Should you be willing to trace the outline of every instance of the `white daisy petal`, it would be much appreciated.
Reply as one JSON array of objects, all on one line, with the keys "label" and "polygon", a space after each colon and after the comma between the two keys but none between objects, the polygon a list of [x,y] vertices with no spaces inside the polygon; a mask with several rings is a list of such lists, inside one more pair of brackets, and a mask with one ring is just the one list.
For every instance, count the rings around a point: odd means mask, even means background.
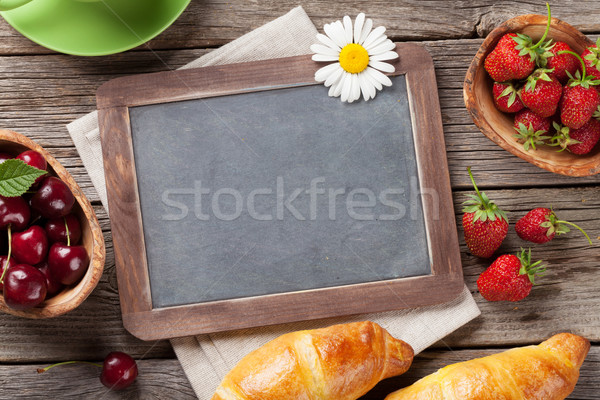
[{"label": "white daisy petal", "polygon": [[332,64],[337,67],[329,76],[325,81],[324,84],[327,87],[331,86],[338,82],[342,75],[344,71],[337,63],[336,64]]},{"label": "white daisy petal", "polygon": [[335,44],[341,48],[345,46],[343,32],[343,30],[340,35],[340,31],[336,23],[332,23],[324,26],[324,30],[327,35]]},{"label": "white daisy petal", "polygon": [[378,55],[392,50],[395,49],[396,45],[390,40],[386,40],[384,43],[368,49],[369,55]]},{"label": "white daisy petal", "polygon": [[373,23],[372,19],[366,19],[361,33],[360,38],[357,43],[362,44],[366,39],[372,29]]},{"label": "white daisy petal", "polygon": [[320,33],[317,34],[317,39],[322,43],[327,46],[338,51],[342,50],[341,49],[332,39],[327,36]]},{"label": "white daisy petal", "polygon": [[331,86],[328,92],[328,96],[331,97],[335,97],[334,94],[335,88],[336,90],[336,86],[335,84]]},{"label": "white daisy petal", "polygon": [[370,60],[372,61],[369,61],[369,66],[381,71],[391,73],[395,71],[395,67],[392,65],[388,63],[374,60]]},{"label": "white daisy petal", "polygon": [[380,38],[383,33],[385,32],[386,28],[382,26],[380,26],[370,31],[372,32],[368,35],[363,44],[363,47],[367,48],[372,43],[376,40]]},{"label": "white daisy petal", "polygon": [[327,46],[320,44],[312,44],[310,47],[311,51],[318,54],[329,55],[339,57],[339,51],[333,49]]},{"label": "white daisy petal", "polygon": [[336,72],[336,70],[341,69],[341,68],[338,63],[333,63],[325,66],[316,71],[315,76],[315,80],[318,82],[322,82],[326,81],[329,76]]},{"label": "white daisy petal", "polygon": [[370,55],[369,58],[371,60],[380,61],[391,60],[395,59],[399,57],[397,53],[394,51],[389,51],[387,52],[375,55]]},{"label": "white daisy petal", "polygon": [[343,88],[346,83],[346,80],[350,78],[349,77],[350,74],[344,71],[340,79],[335,86],[336,86],[333,94],[335,98],[336,97],[340,96],[342,92]]},{"label": "white daisy petal", "polygon": [[360,99],[360,95],[361,93],[360,89],[360,85],[358,77],[358,74],[352,74],[351,77],[352,77],[351,96],[351,102]]},{"label": "white daisy petal", "polygon": [[383,89],[383,85],[373,77],[366,70],[363,74],[365,77],[369,82],[373,88],[372,93],[374,98],[376,90],[381,90]]},{"label": "white daisy petal", "polygon": [[341,83],[342,87],[341,88],[341,101],[345,102],[349,100],[351,89],[351,74],[347,73],[349,74],[345,74]]},{"label": "white daisy petal", "polygon": [[343,21],[344,30],[345,34],[345,39],[346,43],[352,43],[352,33],[353,35],[352,28],[352,22],[349,16],[344,16]]},{"label": "white daisy petal", "polygon": [[315,54],[312,56],[312,60],[314,61],[321,62],[338,61],[339,59],[339,57],[338,56],[334,56],[319,54]]},{"label": "white daisy petal", "polygon": [[387,41],[389,41],[391,42],[387,37],[386,35],[381,35],[381,36],[369,44],[368,48],[365,47],[365,48],[369,53],[370,54],[374,54],[372,50],[373,49],[379,46]]},{"label": "white daisy petal", "polygon": [[363,97],[364,100],[367,101],[369,100],[371,91],[370,90],[371,85],[370,84],[367,77],[366,78],[366,74],[362,73],[358,75],[358,80]]},{"label": "white daisy petal", "polygon": [[[375,98],[377,91],[377,86],[374,84],[372,84],[369,86],[370,90],[370,98]],[[372,79],[367,75],[366,75],[367,79]],[[382,90],[383,87],[384,86],[380,86]]]},{"label": "white daisy petal", "polygon": [[363,26],[365,19],[365,14],[363,13],[359,13],[355,20],[354,28],[353,43],[357,43],[361,36]]},{"label": "white daisy petal", "polygon": [[370,67],[367,67],[366,72],[373,78],[384,86],[391,86],[392,84],[391,80],[385,75],[381,72],[377,70]]}]

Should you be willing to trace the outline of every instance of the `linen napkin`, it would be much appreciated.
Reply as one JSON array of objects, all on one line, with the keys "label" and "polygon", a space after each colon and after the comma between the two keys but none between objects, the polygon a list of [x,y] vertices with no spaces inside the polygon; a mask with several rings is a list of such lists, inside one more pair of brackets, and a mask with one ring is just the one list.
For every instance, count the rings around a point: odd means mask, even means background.
[{"label": "linen napkin", "polygon": [[[466,286],[460,296],[450,302],[439,305],[381,313],[350,316],[286,324],[181,338],[170,340],[175,352],[198,398],[202,400],[210,399],[225,374],[246,354],[282,334],[297,330],[318,328],[340,323],[368,320],[376,322],[395,336],[411,344],[417,353],[437,342],[450,333],[479,315],[480,311]],[[317,31],[302,7],[297,7],[281,17],[190,63],[182,68],[189,68],[284,57],[311,53],[309,46],[314,43]],[[107,204],[101,145],[96,112],[93,112],[67,125],[68,130],[105,208]]]}]

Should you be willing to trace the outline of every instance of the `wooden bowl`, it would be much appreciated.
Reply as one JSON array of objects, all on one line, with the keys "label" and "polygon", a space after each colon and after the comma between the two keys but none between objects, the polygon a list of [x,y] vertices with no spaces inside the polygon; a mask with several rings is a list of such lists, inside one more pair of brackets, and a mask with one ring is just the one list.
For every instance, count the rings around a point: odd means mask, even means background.
[{"label": "wooden bowl", "polygon": [[59,162],[40,146],[26,137],[15,132],[0,129],[0,151],[16,155],[28,149],[34,150],[44,156],[48,164],[48,171],[62,180],[70,189],[76,200],[73,212],[78,218],[81,225],[82,235],[81,243],[86,249],[90,259],[90,264],[86,273],[78,283],[67,287],[61,292],[34,308],[21,311],[11,309],[6,305],[2,296],[0,296],[0,311],[23,317],[38,319],[55,317],[66,313],[78,307],[88,296],[96,286],[103,272],[105,257],[105,247],[102,232],[95,214],[91,205],[73,178]]},{"label": "wooden bowl", "polygon": [[[586,155],[576,155],[567,151],[557,152],[556,148],[543,145],[537,146],[537,150],[524,150],[523,146],[513,137],[516,132],[513,128],[514,114],[506,114],[496,109],[493,101],[492,90],[493,82],[485,70],[484,65],[485,58],[495,47],[500,38],[505,34],[511,32],[527,34],[536,42],[541,38],[547,23],[547,17],[539,15],[522,15],[506,21],[491,32],[481,46],[473,60],[466,75],[463,88],[465,104],[475,123],[483,134],[501,147],[515,155],[539,167],[555,173],[572,176],[587,176],[596,174],[600,172],[600,146],[596,146],[592,152]],[[580,54],[587,47],[594,43],[574,27],[560,20],[553,18],[548,36],[554,40],[566,42],[576,52]]]}]

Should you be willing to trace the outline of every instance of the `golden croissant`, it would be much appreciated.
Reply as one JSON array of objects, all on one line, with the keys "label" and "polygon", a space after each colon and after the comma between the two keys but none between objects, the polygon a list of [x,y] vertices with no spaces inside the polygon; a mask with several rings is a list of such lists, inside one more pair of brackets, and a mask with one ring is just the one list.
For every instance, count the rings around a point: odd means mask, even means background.
[{"label": "golden croissant", "polygon": [[407,387],[388,395],[384,400],[535,400],[563,400],[573,391],[579,376],[579,369],[590,348],[590,343],[585,339],[576,335],[563,333],[554,336],[537,346],[530,346],[512,349],[505,352],[447,366]]},{"label": "golden croissant", "polygon": [[282,335],[247,355],[226,375],[211,400],[288,400],[311,399],[354,400],[366,393],[382,379],[402,374],[410,367],[414,355],[412,347],[406,343],[393,337],[385,330],[375,323],[368,321],[331,326],[327,328],[294,332]]}]

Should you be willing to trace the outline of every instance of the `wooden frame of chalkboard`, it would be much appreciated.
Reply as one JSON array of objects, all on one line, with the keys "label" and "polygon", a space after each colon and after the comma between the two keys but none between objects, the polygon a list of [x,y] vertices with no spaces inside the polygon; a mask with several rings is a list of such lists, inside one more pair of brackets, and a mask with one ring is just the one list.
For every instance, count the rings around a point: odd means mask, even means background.
[{"label": "wooden frame of chalkboard", "polygon": [[123,321],[126,330],[145,341],[335,316],[386,311],[441,303],[455,298],[462,290],[464,284],[440,110],[433,63],[429,53],[417,44],[397,43],[395,48],[401,57],[393,63],[397,71],[390,75],[404,75],[406,79],[420,187],[436,190],[437,198],[421,196],[431,263],[431,274],[420,276],[242,298],[228,299],[153,309],[143,224],[136,172],[129,108],[133,107],[315,84],[314,73],[322,65],[312,61],[309,55],[281,59],[156,73],[114,79],[100,87],[97,93],[97,102],[113,240]]}]

